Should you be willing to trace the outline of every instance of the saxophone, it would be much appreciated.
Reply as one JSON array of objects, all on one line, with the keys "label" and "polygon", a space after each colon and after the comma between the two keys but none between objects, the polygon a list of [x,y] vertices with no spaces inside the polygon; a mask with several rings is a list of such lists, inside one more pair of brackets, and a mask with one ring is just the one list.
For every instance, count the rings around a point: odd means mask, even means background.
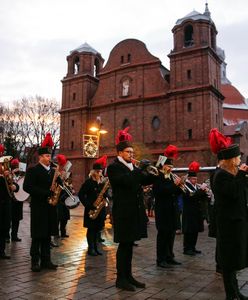
[{"label": "saxophone", "polygon": [[104,197],[104,193],[106,192],[110,185],[109,179],[108,178],[104,185],[96,200],[95,200],[93,204],[95,208],[94,210],[90,210],[89,212],[89,216],[92,220],[96,219],[102,209],[106,204],[106,199]]},{"label": "saxophone", "polygon": [[[11,187],[12,187],[13,183],[13,176],[11,172],[10,165],[10,160],[13,158],[10,156],[5,156],[7,157],[2,157],[2,159],[1,163],[3,164],[2,168],[1,172],[2,171],[4,178],[7,190],[8,193],[11,198],[14,198],[14,193]],[[5,171],[8,171],[8,175],[4,175]]]},{"label": "saxophone", "polygon": [[48,203],[53,206],[56,206],[59,200],[60,194],[62,190],[62,186],[59,184],[57,182],[58,177],[60,176],[59,165],[57,165],[53,178],[53,179],[50,190],[53,192],[51,196],[48,197]]}]

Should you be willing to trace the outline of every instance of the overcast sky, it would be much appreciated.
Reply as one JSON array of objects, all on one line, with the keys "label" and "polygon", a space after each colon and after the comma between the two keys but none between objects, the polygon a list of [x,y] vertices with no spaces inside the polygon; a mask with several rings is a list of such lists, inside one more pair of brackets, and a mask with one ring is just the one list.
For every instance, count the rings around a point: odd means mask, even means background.
[{"label": "overcast sky", "polygon": [[[205,9],[205,0],[123,0],[1,0],[0,9],[0,103],[6,103],[26,97],[38,95],[48,98],[54,98],[60,101],[62,92],[61,79],[66,75],[67,69],[66,56],[74,49],[86,42],[100,52],[106,63],[110,52],[117,43],[127,38],[135,38],[144,42],[150,52],[161,60],[164,66],[169,67],[168,55],[172,48],[173,38],[171,30],[177,20],[194,10],[203,13]],[[217,45],[225,50],[227,66],[227,76],[246,98],[248,98],[248,87],[246,73],[247,68],[248,42],[247,36],[248,24],[248,0],[208,0],[209,9],[213,20],[218,30]]]}]

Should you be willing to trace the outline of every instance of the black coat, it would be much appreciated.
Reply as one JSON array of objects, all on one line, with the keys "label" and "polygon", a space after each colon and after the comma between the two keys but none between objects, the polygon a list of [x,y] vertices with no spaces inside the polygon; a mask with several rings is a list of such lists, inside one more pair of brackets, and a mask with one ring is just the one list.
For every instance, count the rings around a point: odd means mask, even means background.
[{"label": "black coat", "polygon": [[227,268],[231,270],[239,270],[248,266],[248,216],[247,203],[248,201],[246,191],[248,184],[247,173],[238,170],[238,174],[234,176],[230,173],[220,168],[215,173],[213,181],[213,190],[215,198],[217,229],[217,236],[218,260],[222,268]]},{"label": "black coat", "polygon": [[163,173],[160,173],[159,176],[153,185],[153,192],[155,199],[155,216],[156,228],[159,230],[164,230],[170,232],[177,230],[178,203],[177,199],[178,195],[182,193],[182,190],[176,185],[175,185],[173,180],[169,178],[165,178]]},{"label": "black coat", "polygon": [[152,176],[142,172],[141,170],[135,167],[133,172],[116,158],[112,164],[108,166],[107,172],[113,192],[113,205],[112,210],[114,234],[114,242],[130,242],[138,240],[147,236],[147,218],[144,205],[142,185],[146,185],[151,184],[153,180]]},{"label": "black coat", "polygon": [[69,208],[65,205],[65,200],[67,199],[68,195],[64,190],[62,190],[60,196],[59,201],[57,205],[58,219],[58,221],[68,221],[70,218],[70,212]]},{"label": "black coat", "polygon": [[84,227],[89,228],[95,229],[96,230],[100,230],[104,227],[104,223],[106,215],[106,211],[105,207],[103,207],[98,216],[94,220],[89,217],[89,211],[93,209],[94,210],[95,208],[93,204],[97,198],[102,189],[104,184],[100,184],[96,181],[91,178],[89,178],[83,183],[78,194],[78,196],[81,202],[84,206],[85,207],[84,216]]},{"label": "black coat", "polygon": [[24,191],[30,194],[31,198],[31,204],[30,202],[31,212],[31,238],[47,238],[52,235],[58,235],[57,215],[56,206],[51,206],[48,202],[48,198],[50,194],[50,188],[52,184],[53,174],[54,176],[54,169],[49,172],[40,164],[39,164],[27,170],[23,186]]},{"label": "black coat", "polygon": [[200,189],[194,187],[191,183],[187,182],[185,183],[189,188],[189,189],[193,191],[193,193],[187,192],[183,194],[183,202],[182,225],[182,229],[183,233],[192,233],[203,232],[204,230],[204,208],[206,205],[208,198],[206,192]]},{"label": "black coat", "polygon": [[11,215],[11,197],[9,196],[5,181],[4,177],[2,176],[0,176],[0,233],[1,237],[3,236],[8,237],[10,227]]}]

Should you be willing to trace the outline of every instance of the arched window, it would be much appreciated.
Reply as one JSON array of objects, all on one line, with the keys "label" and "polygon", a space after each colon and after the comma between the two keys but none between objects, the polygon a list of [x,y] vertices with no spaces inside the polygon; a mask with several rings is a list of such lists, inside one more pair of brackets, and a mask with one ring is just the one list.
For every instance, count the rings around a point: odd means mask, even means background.
[{"label": "arched window", "polygon": [[124,120],[122,124],[122,129],[126,128],[126,127],[130,126],[130,123],[128,119],[127,118],[125,119]]},{"label": "arched window", "polygon": [[152,120],[152,124],[151,124],[153,129],[156,130],[158,130],[160,127],[160,122],[161,124],[159,117],[155,116],[154,116]]},{"label": "arched window", "polygon": [[99,60],[97,59],[95,59],[94,66],[94,77],[97,77],[99,72]]},{"label": "arched window", "polygon": [[122,84],[122,96],[127,96],[129,95],[129,91],[130,83],[128,79],[127,79],[123,81]]},{"label": "arched window", "polygon": [[78,74],[80,69],[80,60],[78,56],[76,56],[74,60],[74,72],[72,73],[77,74]]},{"label": "arched window", "polygon": [[192,46],[194,44],[193,35],[193,29],[192,25],[187,25],[184,30],[184,46],[187,47]]}]

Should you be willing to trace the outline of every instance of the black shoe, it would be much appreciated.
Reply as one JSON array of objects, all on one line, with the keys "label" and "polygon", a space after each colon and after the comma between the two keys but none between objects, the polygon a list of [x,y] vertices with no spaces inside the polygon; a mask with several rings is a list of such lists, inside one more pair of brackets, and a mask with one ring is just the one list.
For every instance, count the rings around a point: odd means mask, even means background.
[{"label": "black shoe", "polygon": [[160,261],[162,262],[157,262],[157,266],[163,268],[169,268],[170,267],[167,263],[166,261]]},{"label": "black shoe", "polygon": [[134,241],[133,246],[139,247],[137,246],[139,246],[137,242],[136,244]]},{"label": "black shoe", "polygon": [[19,242],[23,240],[17,237],[15,237],[10,240],[14,242]]},{"label": "black shoe", "polygon": [[138,281],[132,276],[129,276],[128,281],[128,282],[138,288],[145,288],[146,286],[146,284]]},{"label": "black shoe", "polygon": [[67,234],[61,234],[61,238],[68,238],[70,236]]},{"label": "black shoe", "polygon": [[181,265],[182,263],[175,260],[175,259],[171,259],[166,261],[168,263],[166,264],[173,265]]},{"label": "black shoe", "polygon": [[133,291],[137,290],[134,288],[136,287],[127,281],[129,280],[123,279],[121,280],[116,280],[116,287],[121,289],[124,290],[129,291]]},{"label": "black shoe", "polygon": [[6,253],[4,253],[0,255],[0,259],[10,259],[11,257],[10,256],[5,254]]},{"label": "black shoe", "polygon": [[97,249],[95,249],[96,254],[98,255],[102,255],[104,254]]},{"label": "black shoe", "polygon": [[32,263],[31,268],[32,271],[35,272],[40,272],[41,270],[41,268],[39,264],[37,263]]},{"label": "black shoe", "polygon": [[186,250],[183,252],[185,255],[194,256],[196,255],[195,251],[191,250]]},{"label": "black shoe", "polygon": [[91,256],[97,256],[98,255],[94,249],[88,249],[88,250],[87,254]]},{"label": "black shoe", "polygon": [[53,241],[51,241],[50,244],[51,247],[59,247],[58,243],[57,243]]},{"label": "black shoe", "polygon": [[196,249],[192,250],[197,254],[201,254],[203,252],[201,251]]},{"label": "black shoe", "polygon": [[46,263],[41,263],[41,268],[44,269],[56,270],[58,266],[59,265],[54,264],[51,262],[44,262]]}]

